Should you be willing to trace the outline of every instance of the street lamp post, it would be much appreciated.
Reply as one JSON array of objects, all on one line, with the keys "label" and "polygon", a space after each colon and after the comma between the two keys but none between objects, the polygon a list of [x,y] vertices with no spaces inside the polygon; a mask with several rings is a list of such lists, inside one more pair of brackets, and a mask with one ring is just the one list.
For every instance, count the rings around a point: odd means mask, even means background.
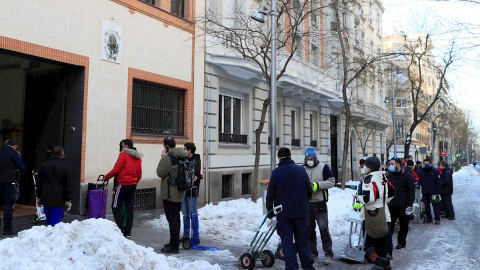
[{"label": "street lamp post", "polygon": [[396,115],[395,106],[396,108],[394,83],[393,70],[393,66],[392,64],[391,71],[391,84],[392,98],[391,103],[392,101],[392,108],[393,128],[393,133],[394,153],[394,157],[397,157],[397,149],[396,145],[397,137],[397,132]]},{"label": "street lamp post", "polygon": [[432,146],[431,155],[432,153],[431,161],[432,165],[434,163],[434,159],[435,141],[435,133],[436,129],[434,126],[435,122],[438,117],[446,115],[446,113],[445,112],[438,115],[439,116],[433,117],[435,114],[436,116],[436,112],[433,112],[432,118],[431,116],[430,120],[431,118],[431,126],[432,142]]},{"label": "street lamp post", "polygon": [[251,16],[251,18],[261,23],[264,23],[263,15],[271,15],[271,75],[271,84],[270,88],[271,92],[271,97],[270,112],[271,116],[270,123],[270,136],[271,146],[270,165],[272,172],[276,166],[276,114],[277,106],[276,102],[277,98],[277,89],[276,66],[276,0],[271,0],[271,10],[269,13],[265,6],[261,6],[257,12]]}]

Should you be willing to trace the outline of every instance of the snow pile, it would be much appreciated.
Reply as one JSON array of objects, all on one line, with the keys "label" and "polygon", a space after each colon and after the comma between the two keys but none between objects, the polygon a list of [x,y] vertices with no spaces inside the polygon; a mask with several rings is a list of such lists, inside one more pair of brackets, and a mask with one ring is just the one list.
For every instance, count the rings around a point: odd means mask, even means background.
[{"label": "snow pile", "polygon": [[464,182],[470,182],[475,177],[480,176],[480,172],[472,165],[468,166],[465,166],[463,167],[458,171],[453,174],[453,177],[455,182],[459,181]]},{"label": "snow pile", "polygon": [[200,270],[221,269],[218,265],[212,265],[205,261],[189,262],[155,253],[152,248],[146,248],[124,238],[115,223],[104,219],[90,219],[83,221],[75,221],[70,224],[66,223],[59,223],[54,227],[39,226],[19,233],[18,237],[10,238],[0,241],[0,260],[2,264],[1,269],[29,269],[33,266],[38,269],[161,269],[165,270],[170,269]]},{"label": "snow pile", "polygon": [[[248,247],[264,218],[263,211],[262,198],[259,198],[255,204],[251,199],[240,199],[222,202],[215,205],[210,203],[198,210],[200,233],[200,238],[206,238],[223,243],[233,243],[239,247],[243,246]],[[352,206],[353,195],[357,192],[351,189],[342,190],[336,187],[329,189],[329,199],[328,203],[329,219],[329,226],[330,232],[333,238],[337,238],[341,241],[346,241],[349,230],[350,223],[345,220]],[[168,223],[164,214],[160,218],[149,222],[152,225],[160,230],[168,230]],[[266,246],[271,249],[275,249],[279,240],[275,233]],[[358,185],[358,181],[349,184]],[[317,235],[320,237],[319,231],[317,227]],[[181,217],[182,223],[183,227],[183,220]],[[181,232],[184,232],[182,227]]]}]

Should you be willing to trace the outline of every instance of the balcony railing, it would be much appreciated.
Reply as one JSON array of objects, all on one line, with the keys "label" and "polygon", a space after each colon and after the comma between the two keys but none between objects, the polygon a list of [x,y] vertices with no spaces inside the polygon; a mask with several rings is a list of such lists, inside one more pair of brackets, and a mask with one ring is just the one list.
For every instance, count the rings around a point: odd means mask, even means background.
[{"label": "balcony railing", "polygon": [[223,133],[219,133],[219,142],[230,143],[243,144],[247,144],[248,135],[230,134]]},{"label": "balcony railing", "polygon": [[[278,147],[279,143],[279,137],[276,137],[276,144]],[[268,137],[268,145],[271,145],[271,137]]]},{"label": "balcony railing", "polygon": [[292,139],[291,145],[295,147],[300,147],[300,139]]},{"label": "balcony railing", "polygon": [[317,145],[317,141],[315,140],[311,140],[310,142],[310,146],[315,147],[316,149]]}]

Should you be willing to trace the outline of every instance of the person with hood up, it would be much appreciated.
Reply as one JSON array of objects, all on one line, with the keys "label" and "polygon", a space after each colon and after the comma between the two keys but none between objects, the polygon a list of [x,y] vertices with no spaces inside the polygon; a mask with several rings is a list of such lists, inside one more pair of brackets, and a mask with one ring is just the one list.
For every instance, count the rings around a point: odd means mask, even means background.
[{"label": "person with hood up", "polygon": [[[379,208],[385,208],[385,218],[387,223],[390,222],[390,214],[388,210],[387,203],[394,197],[395,190],[388,181],[385,184],[384,179],[386,179],[384,171],[380,171],[380,160],[376,157],[369,157],[365,163],[365,167],[361,170],[365,177],[362,183],[362,190],[361,195],[353,195],[362,205],[360,218],[365,219],[365,211],[372,210]],[[377,254],[377,258],[375,264],[370,270],[383,269],[391,269],[390,261],[387,257],[387,245],[388,231],[385,236],[377,238],[369,237],[369,239]]]},{"label": "person with hood up", "polygon": [[[114,194],[112,204],[112,212],[116,223],[126,238],[130,238],[133,224],[134,215],[135,193],[137,185],[142,177],[142,160],[143,154],[135,149],[131,140],[127,139],[121,141],[122,150],[113,168],[109,173],[105,175],[105,180],[109,180],[111,178],[116,176],[118,185],[114,189]],[[122,216],[121,206],[125,203],[126,212],[127,216],[126,221],[126,227],[123,226],[124,220]]]},{"label": "person with hood up", "polygon": [[[191,213],[197,213],[197,199],[199,194],[200,182],[203,177],[201,173],[201,162],[200,155],[195,153],[196,151],[196,147],[194,143],[188,142],[184,144],[184,150],[186,151],[189,161],[194,162],[195,176],[195,180],[192,189],[186,191],[186,194],[181,206],[182,216],[183,214],[183,224],[184,228],[183,237],[179,240],[182,242],[190,240],[191,218],[190,220]],[[192,226],[193,232],[192,238],[198,239],[198,244],[200,243],[199,236],[199,227]]]},{"label": "person with hood up", "polygon": [[304,166],[312,184],[313,195],[309,203],[310,211],[310,215],[307,221],[307,225],[310,226],[309,245],[313,256],[318,258],[316,227],[317,222],[320,232],[322,245],[325,256],[324,264],[328,265],[332,264],[333,257],[332,240],[329,230],[328,223],[328,210],[327,206],[328,196],[328,189],[334,187],[335,183],[335,179],[328,165],[320,162],[317,157],[314,147],[307,147],[305,154]]},{"label": "person with hood up", "polygon": [[[397,238],[397,244],[396,249],[400,249],[405,248],[410,218],[405,212],[407,207],[411,211],[413,211],[413,204],[415,197],[415,181],[411,172],[412,171],[402,170],[402,168],[399,159],[392,159],[386,175],[388,180],[395,188],[395,196],[388,204],[391,217],[391,232],[395,231],[395,224],[398,218],[399,221],[400,229]],[[410,159],[408,162],[414,163]]]},{"label": "person with hood up", "polygon": [[423,223],[431,223],[432,219],[431,206],[433,207],[435,222],[436,226],[440,224],[440,211],[438,203],[439,196],[441,192],[441,188],[442,186],[440,176],[438,170],[431,165],[431,161],[428,158],[424,160],[424,168],[420,172],[419,176],[420,180],[419,179],[418,185],[422,187],[423,201],[425,205],[425,218]]},{"label": "person with hood up", "polygon": [[170,137],[168,137],[163,140],[164,148],[156,171],[158,176],[161,178],[161,197],[162,199],[166,217],[169,225],[170,237],[169,243],[165,244],[161,251],[164,253],[179,253],[180,217],[180,212],[182,203],[185,197],[186,191],[178,190],[177,187],[169,184],[169,178],[176,179],[180,170],[178,164],[179,159],[184,159],[188,158],[187,154],[183,148],[176,148],[176,143],[174,139]]},{"label": "person with hood up", "polygon": [[455,220],[455,214],[452,202],[453,186],[453,179],[452,175],[453,175],[451,168],[448,166],[448,162],[444,161],[440,161],[440,168],[441,166],[443,172],[441,175],[442,188],[441,197],[445,212],[445,218],[448,218],[450,220]]}]

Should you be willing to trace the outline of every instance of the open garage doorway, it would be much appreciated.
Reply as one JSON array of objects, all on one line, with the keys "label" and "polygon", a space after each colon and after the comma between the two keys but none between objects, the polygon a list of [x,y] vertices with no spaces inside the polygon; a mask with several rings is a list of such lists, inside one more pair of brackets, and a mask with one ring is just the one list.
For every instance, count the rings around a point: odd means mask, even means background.
[{"label": "open garage doorway", "polygon": [[35,205],[35,198],[32,174],[32,170],[38,170],[43,162],[47,160],[47,148],[49,144],[53,146],[60,145],[65,149],[65,162],[70,166],[73,179],[73,187],[74,201],[78,200],[80,185],[82,145],[82,134],[85,68],[33,56],[0,49],[0,111],[0,137],[2,141],[2,147],[6,139],[14,139],[18,141],[18,149],[27,167],[27,172],[21,175],[19,204]]}]

